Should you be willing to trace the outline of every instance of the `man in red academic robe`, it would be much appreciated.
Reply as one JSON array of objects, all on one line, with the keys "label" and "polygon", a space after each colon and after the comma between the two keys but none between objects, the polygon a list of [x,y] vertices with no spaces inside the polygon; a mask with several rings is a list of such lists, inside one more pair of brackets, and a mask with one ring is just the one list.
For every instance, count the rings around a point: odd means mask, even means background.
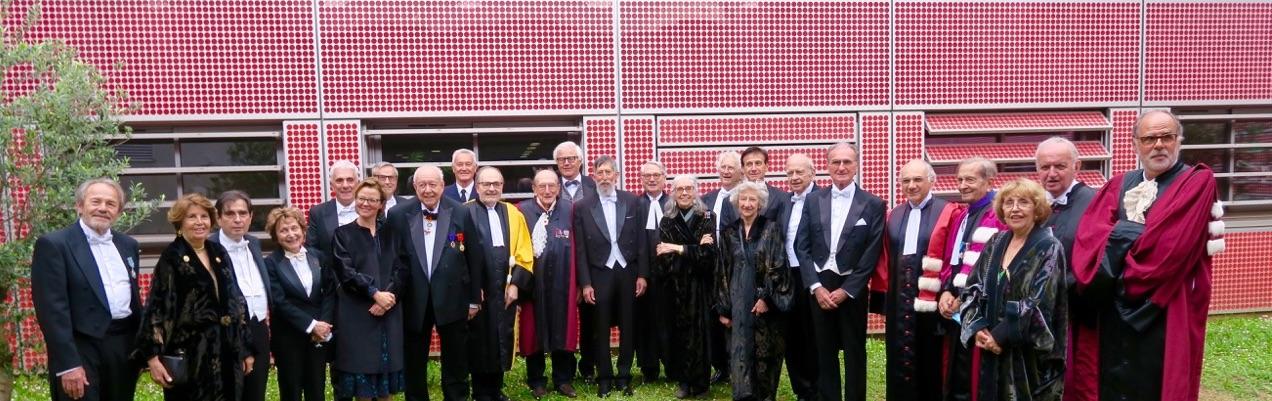
[{"label": "man in red academic robe", "polygon": [[1178,119],[1166,111],[1152,111],[1142,115],[1134,128],[1136,148],[1142,168],[1114,177],[1099,191],[1083,216],[1075,239],[1072,262],[1077,295],[1071,302],[1074,349],[1066,380],[1065,400],[1192,400],[1197,399],[1202,366],[1205,326],[1211,293],[1211,256],[1223,249],[1222,209],[1216,201],[1217,190],[1213,173],[1206,165],[1188,166],[1178,160],[1183,131]]}]

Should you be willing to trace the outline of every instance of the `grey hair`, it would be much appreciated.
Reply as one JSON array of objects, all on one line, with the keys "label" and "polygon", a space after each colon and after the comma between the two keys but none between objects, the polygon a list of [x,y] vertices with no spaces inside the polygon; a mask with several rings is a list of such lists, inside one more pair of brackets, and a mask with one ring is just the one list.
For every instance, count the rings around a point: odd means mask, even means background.
[{"label": "grey hair", "polygon": [[419,180],[423,173],[427,173],[430,172],[434,173],[442,180],[444,185],[444,176],[443,172],[440,168],[435,165],[424,165],[417,168],[412,175],[412,184]]},{"label": "grey hair", "polygon": [[664,165],[660,162],[656,160],[649,160],[642,164],[641,168],[643,169],[646,166],[653,166],[658,169],[661,174],[665,176],[666,174],[666,169]]},{"label": "grey hair", "polygon": [[607,156],[598,156],[593,162],[593,169],[598,169],[602,166],[607,164],[611,166],[616,174],[622,173],[621,172],[618,165],[616,161],[613,157]]},{"label": "grey hair", "polygon": [[959,163],[959,167],[966,165],[974,165],[978,167],[982,179],[991,180],[997,175],[997,168],[995,163],[983,157],[971,157],[966,159],[965,159]]},{"label": "grey hair", "polygon": [[726,163],[730,163],[739,169],[741,169],[741,160],[740,156],[737,152],[733,151],[724,151],[718,155],[716,163],[716,167],[718,168]]},{"label": "grey hair", "polygon": [[761,183],[746,181],[742,181],[733,189],[732,194],[729,198],[729,202],[736,210],[739,206],[739,199],[741,194],[746,191],[754,191],[759,199],[758,211],[762,212],[767,207],[769,199],[769,195],[767,187]]},{"label": "grey hair", "polygon": [[82,182],[77,188],[74,195],[76,205],[83,205],[86,197],[86,192],[91,185],[102,184],[109,186],[116,192],[121,212],[125,206],[126,198],[125,192],[120,184],[112,178],[106,177],[101,177]]},{"label": "grey hair", "polygon": [[499,175],[500,180],[503,181],[504,179],[502,172],[496,167],[492,166],[483,166],[476,171],[473,178],[479,177],[482,172],[488,171],[492,171]]},{"label": "grey hair", "polygon": [[930,182],[935,182],[937,177],[935,172],[931,164],[926,161],[922,159],[912,159],[903,166],[903,169],[912,165],[918,164],[923,166],[926,176]]},{"label": "grey hair", "polygon": [[[689,180],[693,188],[691,192],[694,202],[691,208],[693,214],[702,214],[709,210],[705,204],[701,199],[699,192],[699,181],[697,177],[692,175],[679,176],[672,180],[673,194],[674,192],[675,182],[683,180]],[[674,199],[664,206],[664,216],[676,216],[680,211]]]},{"label": "grey hair", "polygon": [[341,169],[348,169],[354,172],[356,179],[360,181],[363,179],[362,173],[356,164],[346,160],[339,160],[334,162],[328,170],[328,174],[329,178],[334,177],[336,170]]},{"label": "grey hair", "polygon": [[371,171],[373,174],[378,170],[385,167],[389,167],[395,169],[396,171],[396,166],[389,162],[383,161],[377,163],[372,166]]},{"label": "grey hair", "polygon": [[452,153],[451,162],[454,163],[455,159],[460,155],[468,155],[472,157],[475,163],[477,159],[476,153],[471,150],[466,148],[461,148],[456,150]]},{"label": "grey hair", "polygon": [[1184,139],[1184,129],[1181,122],[1178,117],[1171,112],[1170,111],[1158,109],[1159,110],[1151,110],[1139,115],[1134,123],[1132,134],[1134,138],[1139,136],[1142,123],[1147,117],[1157,114],[1163,114],[1171,118],[1175,125],[1176,132],[1178,136],[1178,139],[1181,143]]},{"label": "grey hair", "polygon": [[1045,140],[1038,145],[1035,152],[1035,159],[1039,158],[1044,147],[1052,145],[1061,145],[1066,147],[1070,154],[1073,161],[1079,161],[1079,153],[1074,143],[1066,138],[1054,136]]},{"label": "grey hair", "polygon": [[557,145],[554,149],[552,154],[554,159],[558,157],[560,152],[564,151],[568,148],[573,148],[581,159],[582,159],[584,155],[581,147],[576,143],[572,141],[566,141]]},{"label": "grey hair", "polygon": [[837,149],[843,147],[852,150],[855,159],[860,163],[860,155],[858,149],[850,142],[845,141],[841,141],[836,143],[829,146],[826,150],[827,158],[830,159],[829,154]]},{"label": "grey hair", "polygon": [[801,164],[805,165],[812,174],[816,175],[816,169],[811,158],[807,155],[803,153],[794,153],[787,157],[787,164],[791,164],[793,162],[797,164]]}]

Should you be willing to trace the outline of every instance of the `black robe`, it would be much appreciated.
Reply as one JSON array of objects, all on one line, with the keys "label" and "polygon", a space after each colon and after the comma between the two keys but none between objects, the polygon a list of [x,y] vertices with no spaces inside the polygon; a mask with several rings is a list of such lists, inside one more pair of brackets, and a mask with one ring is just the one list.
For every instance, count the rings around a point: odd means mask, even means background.
[{"label": "black robe", "polygon": [[[795,291],[791,286],[790,271],[784,245],[784,228],[781,223],[757,216],[748,235],[743,235],[743,220],[739,219],[721,229],[718,253],[715,311],[718,315],[731,318],[731,326],[728,345],[730,373],[734,399],[774,400],[778,385],[785,346],[783,313],[789,310]],[[765,301],[769,309],[767,313],[757,316],[750,311],[760,299]]]},{"label": "black robe", "polygon": [[[978,386],[974,389],[980,401],[1012,400],[1027,401],[1059,401],[1062,395],[1065,364],[1065,343],[1056,341],[1057,334],[1066,331],[1068,327],[1057,325],[1058,307],[1063,300],[1066,259],[1063,246],[1045,227],[1035,227],[1009,266],[1004,266],[1004,255],[1014,234],[1008,230],[994,235],[976,263],[974,273],[968,280],[968,286],[961,297],[963,326],[960,338],[962,345],[981,355]],[[1002,354],[997,354],[975,347],[975,334],[986,328],[1002,349]]]},{"label": "black robe", "polygon": [[480,312],[469,323],[471,336],[468,341],[471,373],[477,374],[502,373],[510,369],[514,352],[513,333],[517,304],[505,307],[505,296],[507,285],[518,285],[519,296],[532,294],[534,290],[529,288],[532,277],[531,271],[519,265],[510,268],[508,261],[516,243],[510,234],[510,211],[520,215],[519,210],[509,204],[500,202],[495,207],[502,230],[502,238],[505,246],[493,247],[487,207],[480,202],[469,202],[462,206],[469,208],[469,215],[472,220],[468,227],[476,228],[475,232],[465,233],[465,252],[470,252],[470,258],[485,258],[484,269],[474,278],[480,284],[484,297]]},{"label": "black robe", "polygon": [[884,309],[886,320],[886,360],[887,400],[927,400],[940,398],[942,382],[942,348],[945,340],[939,329],[942,317],[937,312],[915,312],[914,301],[919,293],[918,280],[922,273],[922,259],[926,253],[932,233],[947,202],[934,196],[922,206],[915,254],[903,255],[906,230],[912,208],[908,201],[895,207],[889,217],[886,228],[887,238],[889,284]]},{"label": "black robe", "polygon": [[700,245],[703,235],[714,235],[715,223],[709,212],[691,212],[689,222],[681,216],[664,216],[659,223],[659,235],[661,242],[685,246],[683,254],[669,253],[656,257],[653,267],[653,274],[661,284],[669,306],[667,319],[669,332],[674,334],[668,338],[669,351],[667,364],[669,372],[675,372],[675,379],[695,390],[706,390],[710,370],[708,350],[706,343],[709,325],[718,323],[713,314],[708,313],[713,300],[710,291],[717,255],[715,244]]},{"label": "black robe", "polygon": [[[537,274],[533,275],[533,291],[523,298],[520,351],[522,355],[559,351],[574,352],[578,349],[578,312],[575,264],[573,258],[572,220],[572,201],[559,197],[556,201],[546,227],[547,240],[543,252],[535,258],[534,266]],[[544,212],[536,199],[532,198],[518,203],[518,208],[525,217],[529,232],[533,237],[534,227]]]},{"label": "black robe", "polygon": [[164,399],[204,401],[237,400],[243,383],[243,359],[254,353],[249,348],[246,303],[238,287],[227,252],[221,245],[209,241],[205,242],[211,273],[201,263],[194,249],[185,239],[178,237],[162,253],[155,268],[135,351],[138,360],[145,361],[156,355],[173,355],[184,352],[189,378],[188,383],[164,391]]}]

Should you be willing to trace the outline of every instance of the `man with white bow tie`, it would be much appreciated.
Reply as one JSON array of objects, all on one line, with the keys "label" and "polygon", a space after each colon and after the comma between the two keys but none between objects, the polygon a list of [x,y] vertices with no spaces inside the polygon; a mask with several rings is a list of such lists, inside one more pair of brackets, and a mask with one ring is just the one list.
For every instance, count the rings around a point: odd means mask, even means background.
[{"label": "man with white bow tie", "polygon": [[[799,336],[801,332],[804,337],[787,341],[785,359],[790,383],[797,400],[811,400],[816,399],[817,358],[815,352],[811,311],[809,307],[809,298],[800,293],[793,298],[787,321],[788,331],[793,336]],[[777,220],[785,225],[785,245],[789,267],[796,273],[800,265],[795,249],[795,239],[799,237],[799,230],[806,199],[813,193],[823,190],[813,182],[815,171],[811,158],[802,153],[796,153],[789,156],[786,162],[787,182],[791,192],[786,194],[791,200],[783,202]],[[807,289],[800,274],[791,274],[792,288]]]},{"label": "man with white bow tie", "polygon": [[248,233],[252,220],[251,199],[245,192],[232,190],[221,194],[216,203],[219,231],[208,239],[225,247],[230,258],[238,285],[246,301],[248,311],[249,347],[256,357],[253,369],[244,379],[241,400],[246,401],[264,401],[266,385],[269,374],[269,360],[270,346],[268,325],[270,290],[270,278],[263,259],[259,239]]},{"label": "man with white bow tie", "polygon": [[[799,231],[806,234],[796,239],[795,248],[805,291],[809,294],[818,354],[818,393],[821,400],[836,400],[865,401],[866,371],[865,335],[868,300],[867,285],[881,254],[884,220],[886,206],[880,198],[860,188],[854,183],[860,154],[851,143],[842,142],[831,146],[826,154],[833,186],[823,191],[811,193],[804,201]],[[838,349],[844,352],[842,394]]]},{"label": "man with white bow tie", "polygon": [[1043,226],[1051,228],[1055,237],[1061,241],[1066,251],[1066,257],[1071,253],[1078,222],[1095,195],[1095,190],[1075,178],[1081,164],[1076,146],[1066,138],[1052,137],[1040,143],[1036,150],[1036,158],[1037,178],[1047,191],[1047,197],[1052,206],[1052,213]]},{"label": "man with white bow tie", "polygon": [[[354,221],[357,217],[355,206],[355,187],[362,179],[361,170],[352,162],[341,160],[333,163],[328,172],[329,184],[333,195],[333,199],[318,204],[309,209],[306,243],[324,253],[329,259],[333,257],[333,235],[336,228]],[[332,260],[324,260],[324,265],[331,265]]]},{"label": "man with white bow tie", "polygon": [[123,401],[133,399],[139,368],[130,358],[141,317],[141,307],[137,277],[139,257],[138,242],[125,234],[112,232],[111,227],[124,209],[125,195],[120,185],[107,177],[84,182],[77,188],[75,209],[80,219],[66,228],[40,237],[35,244],[31,270],[31,283],[36,315],[47,346],[50,391],[53,400]]}]

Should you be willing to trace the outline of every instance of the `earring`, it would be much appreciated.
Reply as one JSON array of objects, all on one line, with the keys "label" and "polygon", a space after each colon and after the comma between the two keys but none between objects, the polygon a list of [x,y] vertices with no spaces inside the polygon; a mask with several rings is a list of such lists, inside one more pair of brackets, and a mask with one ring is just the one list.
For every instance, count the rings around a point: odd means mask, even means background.
[{"label": "earring", "polygon": [[182,230],[178,230],[176,234],[179,237],[184,238]]}]

